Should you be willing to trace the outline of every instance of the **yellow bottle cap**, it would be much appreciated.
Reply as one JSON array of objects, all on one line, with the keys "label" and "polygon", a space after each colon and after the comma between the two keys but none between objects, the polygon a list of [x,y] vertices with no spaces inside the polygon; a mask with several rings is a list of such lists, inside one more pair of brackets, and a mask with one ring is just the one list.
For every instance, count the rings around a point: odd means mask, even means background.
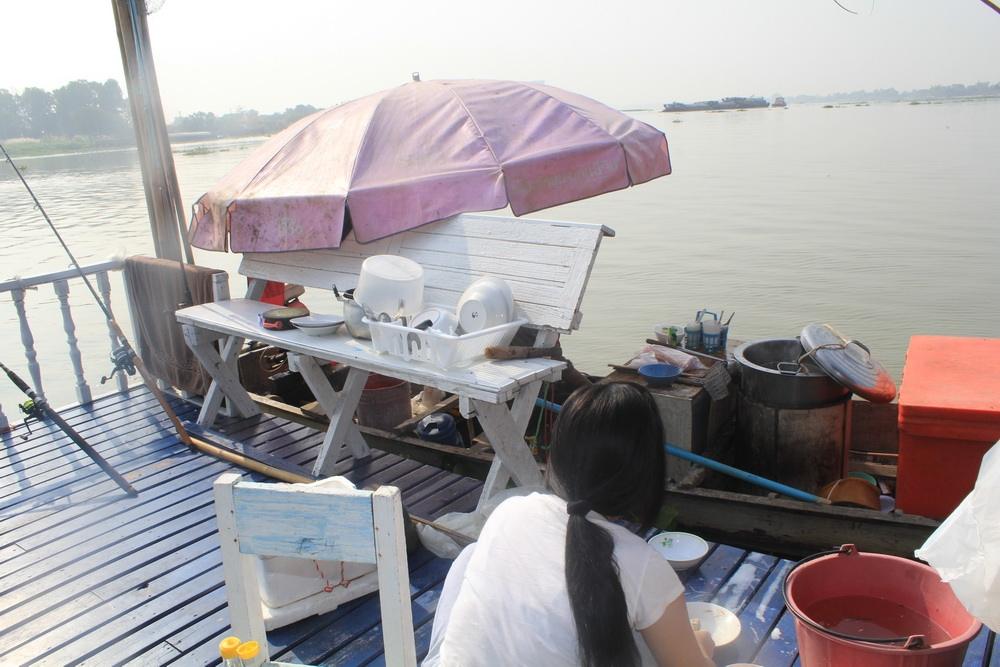
[{"label": "yellow bottle cap", "polygon": [[237,657],[237,651],[242,641],[237,637],[233,636],[229,636],[222,640],[219,645],[219,651],[221,659],[233,659]]},{"label": "yellow bottle cap", "polygon": [[259,643],[256,641],[249,641],[241,644],[237,647],[237,655],[242,660],[248,660],[257,657],[259,650]]}]

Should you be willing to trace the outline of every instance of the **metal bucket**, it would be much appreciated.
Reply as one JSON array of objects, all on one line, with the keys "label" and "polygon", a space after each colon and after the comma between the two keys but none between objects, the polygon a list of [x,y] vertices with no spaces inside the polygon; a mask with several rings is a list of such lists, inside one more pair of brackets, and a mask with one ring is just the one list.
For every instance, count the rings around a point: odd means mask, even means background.
[{"label": "metal bucket", "polygon": [[740,368],[740,397],[737,420],[740,443],[736,456],[741,468],[815,494],[826,483],[845,477],[847,442],[850,425],[850,391],[827,376],[809,361],[800,359],[805,351],[795,338],[752,341],[742,345],[734,352]]},{"label": "metal bucket", "polygon": [[765,339],[744,343],[737,348],[734,354],[740,368],[740,383],[744,396],[770,407],[802,409],[817,407],[838,402],[850,394],[850,390],[833,380],[808,359],[799,362],[805,351],[797,338],[784,339]]}]

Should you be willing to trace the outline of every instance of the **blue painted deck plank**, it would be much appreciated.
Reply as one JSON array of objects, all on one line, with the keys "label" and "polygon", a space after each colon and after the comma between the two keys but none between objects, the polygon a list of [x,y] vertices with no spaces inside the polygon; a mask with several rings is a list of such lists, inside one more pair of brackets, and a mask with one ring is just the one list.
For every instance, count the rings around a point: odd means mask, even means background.
[{"label": "blue painted deck plank", "polygon": [[[108,476],[95,464],[76,475],[37,486],[30,484],[15,495],[10,495],[0,500],[0,513],[6,516],[10,514],[9,510],[24,511],[26,503],[40,504],[49,502],[74,493],[85,493],[93,487],[101,484]],[[155,457],[158,453],[180,444],[175,435],[154,432],[147,437],[140,439],[133,444],[139,452],[128,450],[106,457],[126,479],[130,479],[126,473],[142,470],[145,460],[140,462],[138,456]]]},{"label": "blue painted deck plank", "polygon": [[781,586],[785,576],[792,566],[790,561],[779,561],[763,580],[757,586],[753,595],[738,615],[742,628],[742,632],[737,649],[738,656],[742,661],[753,662],[752,658],[756,655],[760,648],[769,638],[774,625],[784,608]]},{"label": "blue painted deck plank", "polygon": [[779,559],[773,556],[750,552],[739,566],[725,581],[715,596],[711,601],[724,607],[737,614],[741,613],[768,575],[777,564]]},{"label": "blue painted deck plank", "polygon": [[142,534],[109,546],[90,559],[75,561],[57,569],[31,573],[35,576],[23,576],[9,582],[0,594],[0,604],[4,605],[0,614],[1,618],[20,604],[43,595],[58,595],[66,580],[73,578],[102,581],[112,578],[120,571],[121,560],[148,549],[160,551],[182,545],[199,535],[192,535],[188,532],[193,528],[198,534],[203,528],[210,532],[214,529],[214,509],[210,507],[193,512],[186,516],[176,517]]},{"label": "blue painted deck plank", "polygon": [[713,598],[729,575],[736,570],[746,555],[746,551],[735,547],[719,544],[714,547],[708,555],[697,567],[685,572],[682,578],[685,585],[685,595],[689,601],[709,601]]},{"label": "blue painted deck plank", "polygon": [[[139,626],[143,617],[152,618],[157,610],[173,599],[186,587],[198,592],[221,584],[221,559],[216,548],[201,555],[185,554],[187,558],[179,561],[167,559],[174,566],[166,570],[155,561],[145,564],[135,576],[127,577],[132,582],[141,577],[140,583],[124,590],[113,580],[105,582],[101,590],[109,598],[105,599],[94,593],[98,601],[89,603],[84,610],[75,610],[70,618],[58,623],[49,622],[55,620],[44,616],[31,622],[33,628],[10,633],[10,643],[3,646],[3,661],[41,655],[77,642],[78,647],[94,641],[93,637],[107,637],[116,632],[131,632]],[[217,571],[216,575],[206,576],[206,572]],[[130,616],[128,623],[121,619]]]},{"label": "blue painted deck plank", "polygon": [[771,667],[789,667],[798,656],[794,621],[795,617],[785,609],[779,618],[778,622],[767,637],[765,642],[755,657],[753,662]]},{"label": "blue painted deck plank", "polygon": [[[190,559],[200,555],[192,544],[214,533],[214,524],[207,524],[202,521],[179,533],[171,534],[166,540],[151,545],[143,542],[142,546],[113,561],[108,568],[90,571],[83,576],[72,576],[73,568],[68,566],[50,571],[31,580],[32,585],[2,596],[4,607],[0,614],[0,629],[9,630],[12,622],[22,623],[28,619],[48,613],[47,622],[55,622],[51,617],[53,612],[59,615],[61,605],[81,594],[91,592],[103,597],[113,595],[115,591],[121,592],[123,583],[135,580],[133,570],[151,561],[157,563],[171,561],[174,554],[171,550],[182,546]],[[148,583],[148,579],[156,579],[155,572],[147,572],[135,583],[136,587]],[[106,552],[99,552],[96,557],[76,563],[99,562]],[[217,542],[213,541],[208,550],[217,550]],[[155,537],[155,526],[150,532],[149,538]],[[64,572],[71,577],[64,579]],[[175,515],[175,520],[182,517]]]},{"label": "blue painted deck plank", "polygon": [[114,503],[130,504],[139,507],[147,503],[157,502],[163,495],[201,481],[201,475],[218,463],[210,459],[189,455],[185,458],[176,460],[176,465],[155,470],[143,478],[136,480],[134,485],[140,492],[138,498],[110,498],[103,502],[99,497],[86,500],[77,505],[65,505],[48,512],[35,512],[21,525],[2,533],[0,542],[24,542],[29,545],[35,539],[43,541],[50,535],[61,530],[63,525],[83,526],[108,520],[109,516],[96,511],[105,503]]},{"label": "blue painted deck plank", "polygon": [[985,625],[969,645],[963,663],[963,667],[983,667],[986,657],[988,645],[988,629]]},{"label": "blue painted deck plank", "polygon": [[[143,628],[158,622],[164,617],[168,618],[167,624],[172,623],[171,615],[191,602],[201,598],[213,590],[221,590],[221,565],[173,588],[169,593],[149,599],[140,606],[132,609],[122,611],[114,620],[62,644],[44,655],[46,661],[56,664],[71,664],[80,659],[85,659],[118,641],[127,640],[130,635],[143,632]],[[155,636],[155,630],[151,630],[148,636]],[[96,660],[94,664],[108,664]]]},{"label": "blue painted deck plank", "polygon": [[[118,420],[121,412],[137,413],[148,412],[150,401],[156,400],[149,393],[141,397],[139,392],[133,398],[120,394],[113,394],[105,396],[86,407],[77,406],[59,409],[59,414],[73,427],[79,431],[92,422],[97,425],[103,424],[110,420]],[[37,448],[50,449],[62,434],[61,430],[51,422],[31,422],[31,435],[24,429],[21,421],[15,419],[10,422],[15,429],[10,435],[10,441],[18,443],[21,452]],[[6,461],[5,453],[0,453],[0,466]],[[22,434],[28,438],[22,439]]]},{"label": "blue painted deck plank", "polygon": [[[57,483],[64,477],[75,475],[82,471],[92,472],[98,467],[80,448],[74,445],[51,457],[26,463],[26,462],[4,468],[11,472],[6,476],[0,477],[0,503],[6,502],[7,498],[25,489],[24,475],[30,470],[30,479],[32,488],[47,483]],[[143,451],[141,443],[149,439],[158,437],[161,433],[161,425],[144,425],[137,428],[130,428],[128,433],[106,434],[99,438],[88,438],[88,443],[111,464],[115,465],[129,455],[136,451]],[[127,441],[122,438],[127,438],[128,448],[125,447]]]},{"label": "blue painted deck plank", "polygon": [[65,604],[55,604],[31,616],[26,616],[20,619],[22,626],[4,634],[5,642],[1,650],[7,651],[17,647],[32,637],[46,634],[37,628],[47,628],[46,632],[77,631],[67,629],[66,624],[78,625],[84,617],[89,625],[97,625],[110,615],[113,608],[122,606],[122,600],[137,597],[148,596],[167,590],[178,582],[187,578],[186,574],[221,563],[216,535],[211,533],[194,540],[184,548],[158,556],[138,554],[123,565],[121,573],[113,578],[93,586],[84,594],[71,591],[65,592],[75,602],[86,597],[86,604],[76,605],[71,609]]},{"label": "blue painted deck plank", "polygon": [[[381,659],[384,665],[384,647],[381,623],[352,641],[348,647],[323,661],[323,665],[335,665],[339,667],[360,667]],[[433,615],[440,597],[444,579],[447,574],[448,567],[444,567],[440,574],[440,579],[434,585],[429,587],[413,598],[411,607],[414,620],[414,624],[427,622]]]}]

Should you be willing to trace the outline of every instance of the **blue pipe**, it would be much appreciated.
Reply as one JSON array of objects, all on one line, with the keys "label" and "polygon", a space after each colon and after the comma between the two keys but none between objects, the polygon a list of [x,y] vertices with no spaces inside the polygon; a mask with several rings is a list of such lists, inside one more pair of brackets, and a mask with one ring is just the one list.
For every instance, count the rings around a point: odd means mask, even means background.
[{"label": "blue pipe", "polygon": [[[800,501],[821,504],[829,504],[829,501],[818,496],[719,462],[677,447],[664,442],[664,449],[668,454],[697,464],[721,473]],[[535,405],[557,413],[561,411],[562,405],[555,403],[537,397]]]}]

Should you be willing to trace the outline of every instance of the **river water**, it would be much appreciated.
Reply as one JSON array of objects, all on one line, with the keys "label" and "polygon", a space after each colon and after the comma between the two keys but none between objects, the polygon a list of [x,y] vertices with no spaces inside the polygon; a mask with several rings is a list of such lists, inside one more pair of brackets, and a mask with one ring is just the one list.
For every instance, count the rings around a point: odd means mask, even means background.
[{"label": "river water", "polygon": [[[740,112],[669,114],[639,111],[635,115],[667,132],[675,173],[639,187],[540,212],[533,217],[599,222],[617,230],[617,236],[603,242],[584,302],[582,329],[563,341],[568,356],[586,371],[604,373],[607,364],[627,361],[658,322],[684,323],[699,309],[735,311],[730,337],[742,339],[795,336],[810,321],[828,321],[848,336],[864,341],[899,381],[909,336],[922,333],[1000,337],[1000,100],[917,104],[824,107],[808,105]],[[81,263],[153,251],[136,152],[120,151],[16,160]],[[8,165],[0,163],[0,278],[64,269],[69,263]],[[27,296],[47,396],[57,405],[74,402],[73,381],[59,307],[50,287]],[[177,145],[174,158],[186,206],[258,144],[255,140]],[[70,294],[86,372],[97,394],[96,378],[107,372],[107,332],[81,284]],[[0,296],[0,360],[21,373],[27,370],[10,295]],[[235,271],[239,256],[196,251],[197,262]],[[0,385],[0,403],[9,416],[21,398],[13,386]],[[123,293],[116,278],[112,304],[126,323]],[[315,310],[334,309],[326,295],[312,295],[308,301]],[[242,293],[238,279],[233,279],[233,294]]]}]

